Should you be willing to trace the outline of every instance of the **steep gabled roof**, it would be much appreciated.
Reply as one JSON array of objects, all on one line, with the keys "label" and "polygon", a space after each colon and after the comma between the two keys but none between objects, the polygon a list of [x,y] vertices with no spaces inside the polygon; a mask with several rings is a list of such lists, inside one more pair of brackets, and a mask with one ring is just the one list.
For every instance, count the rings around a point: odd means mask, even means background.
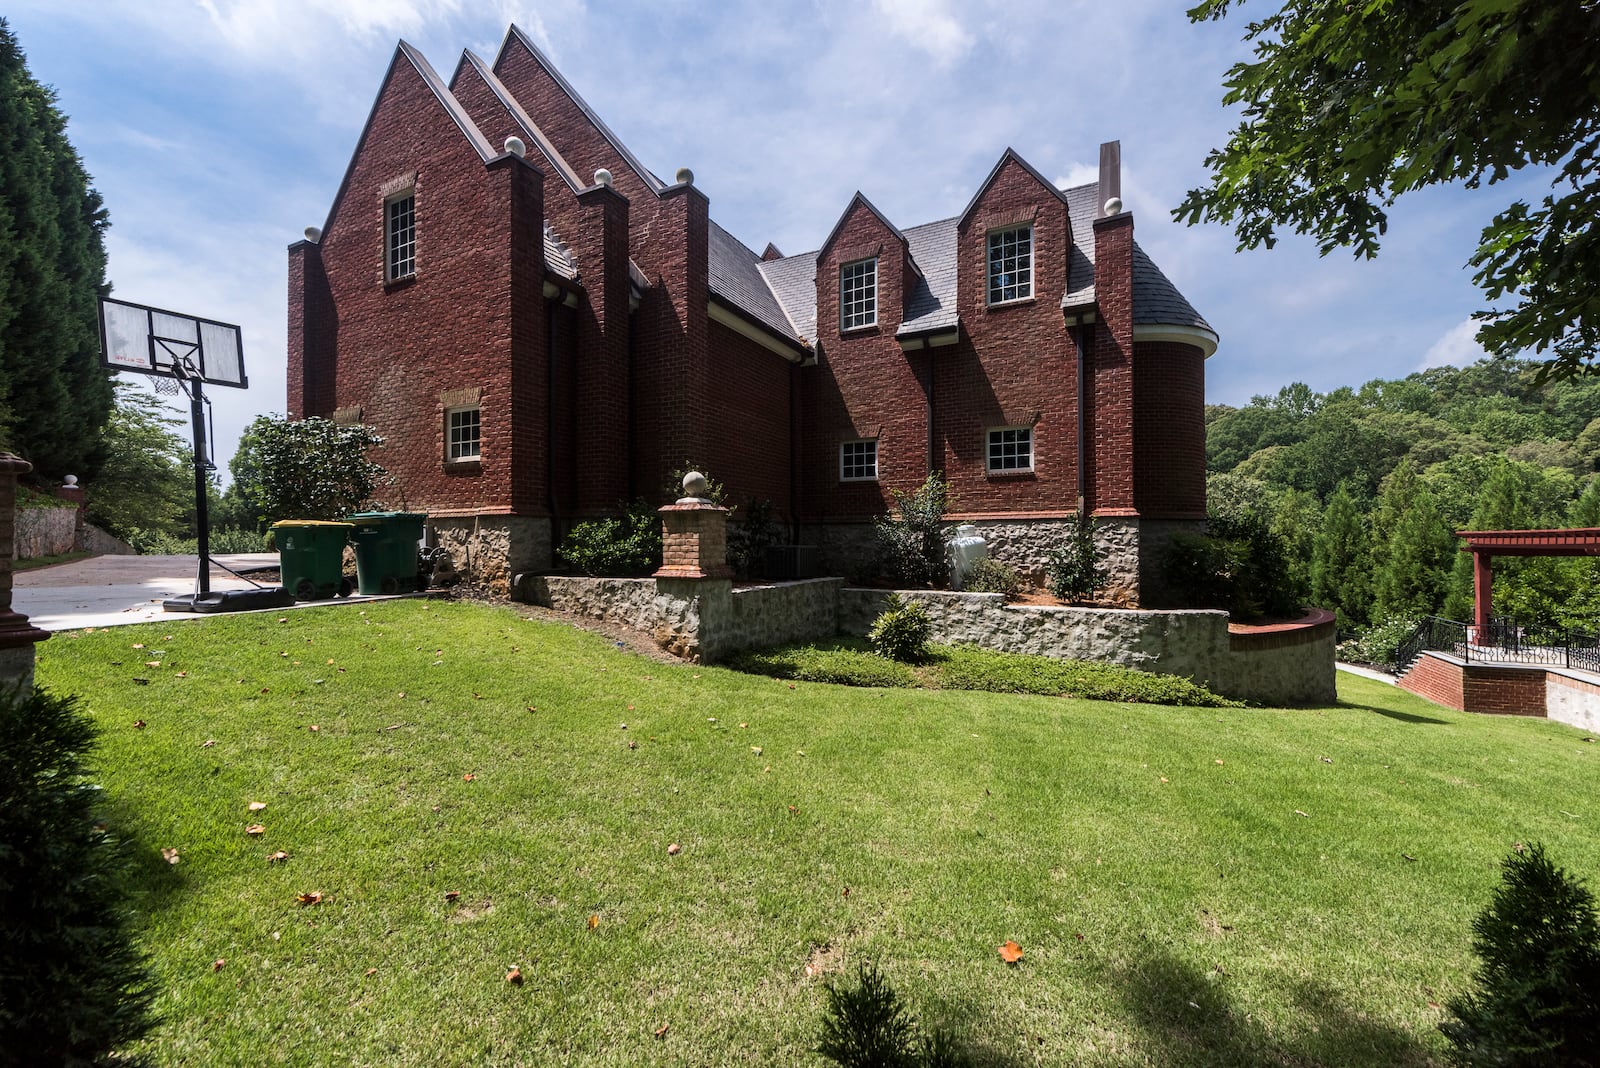
[{"label": "steep gabled roof", "polygon": [[816,267],[819,253],[813,251],[777,260],[760,262],[758,268],[799,336],[808,341],[816,340]]},{"label": "steep gabled roof", "polygon": [[826,252],[833,242],[857,205],[861,205],[868,209],[899,241],[906,242],[906,236],[858,190],[854,194],[827,237],[820,246],[819,255]]},{"label": "steep gabled roof", "polygon": [[964,226],[984,194],[993,183],[1008,160],[1015,162],[1040,183],[1044,187],[1064,203],[1068,202],[1065,194],[1011,148],[1007,147],[971,199],[957,220],[958,226]]},{"label": "steep gabled roof", "polygon": [[726,303],[741,310],[764,327],[787,341],[798,342],[801,338],[768,284],[760,268],[762,262],[759,256],[713,220],[708,226],[708,286],[711,294]]},{"label": "steep gabled roof", "polygon": [[606,125],[520,27],[512,22],[496,56],[494,66],[498,67],[513,39],[522,45],[616,152],[651,190],[658,194],[667,188],[666,184],[639,161]]},{"label": "steep gabled roof", "polygon": [[413,68],[483,162],[487,163],[496,157],[495,150],[423,55],[402,39],[398,44],[357,142],[325,221],[324,232],[328,229],[337,213],[371,128],[380,101],[403,60]]},{"label": "steep gabled roof", "polygon": [[905,316],[896,335],[907,336],[954,328],[959,324],[956,302],[957,270],[957,220],[953,218],[908,229],[906,233],[912,258],[921,271],[921,277],[907,282]]},{"label": "steep gabled roof", "polygon": [[463,70],[469,67],[480,76],[497,100],[505,107],[528,140],[541,154],[572,191],[577,192],[587,187],[561,153],[531,118],[520,103],[480,57],[466,49],[451,84],[456,84]]},{"label": "steep gabled roof", "polygon": [[1062,300],[1062,308],[1068,308],[1092,305],[1095,300],[1095,249],[1093,223],[1097,210],[1098,183],[1090,183],[1065,190],[1065,196],[1068,207],[1069,225],[1072,232],[1072,244],[1069,255],[1067,288]]}]

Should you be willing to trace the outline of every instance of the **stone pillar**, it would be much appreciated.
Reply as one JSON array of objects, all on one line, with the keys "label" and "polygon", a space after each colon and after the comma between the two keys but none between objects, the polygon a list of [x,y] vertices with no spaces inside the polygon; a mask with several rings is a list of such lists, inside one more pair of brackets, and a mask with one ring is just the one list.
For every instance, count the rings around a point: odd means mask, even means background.
[{"label": "stone pillar", "polygon": [[87,551],[85,527],[86,519],[86,496],[84,488],[79,484],[75,475],[68,474],[64,477],[63,485],[54,491],[56,498],[73,502],[76,506],[73,546],[74,551]]},{"label": "stone pillar", "polygon": [[12,611],[12,565],[14,554],[16,486],[18,477],[32,470],[30,463],[9,453],[0,453],[0,685],[33,686],[34,644],[50,637],[49,633],[30,625],[26,616]]},{"label": "stone pillar", "polygon": [[658,510],[663,522],[663,563],[655,575],[657,590],[655,609],[661,621],[654,634],[659,644],[676,655],[698,662],[712,663],[729,643],[731,579],[734,571],[726,562],[726,531],[727,511],[701,496],[707,484],[703,475],[692,471],[684,478],[685,497]]}]

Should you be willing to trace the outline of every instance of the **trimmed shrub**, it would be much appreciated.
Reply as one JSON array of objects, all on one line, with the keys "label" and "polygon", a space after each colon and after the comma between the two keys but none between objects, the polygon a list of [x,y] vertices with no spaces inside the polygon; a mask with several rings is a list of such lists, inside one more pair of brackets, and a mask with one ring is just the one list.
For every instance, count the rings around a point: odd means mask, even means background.
[{"label": "trimmed shrub", "polygon": [[1460,1065],[1594,1066],[1600,1063],[1600,935],[1594,897],[1582,883],[1549,860],[1540,844],[1509,855],[1502,863],[1502,882],[1489,906],[1473,921],[1473,950],[1481,962],[1475,974],[1477,990],[1450,1001],[1446,1007],[1454,1018],[1439,1025],[1452,1045],[1452,1058]]},{"label": "trimmed shrub", "polygon": [[122,845],[97,819],[100,789],[88,779],[84,759],[93,746],[94,727],[72,698],[57,698],[38,689],[7,687],[0,691],[0,864],[0,980],[0,1066],[105,1063],[112,1051],[141,1037],[152,1025],[150,1010],[153,992],[143,959],[135,949],[119,881],[126,857]]},{"label": "trimmed shrub", "polygon": [[556,553],[557,559],[589,576],[640,577],[650,574],[660,567],[662,548],[661,526],[656,511],[640,498],[629,506],[623,516],[579,522],[572,527]]},{"label": "trimmed shrub", "polygon": [[964,583],[965,592],[1002,594],[1007,601],[1015,599],[1021,589],[1021,581],[1015,569],[990,557],[983,557],[974,564]]},{"label": "trimmed shrub", "polygon": [[886,579],[908,585],[941,587],[947,584],[948,572],[943,516],[948,504],[948,487],[940,473],[931,473],[918,489],[910,493],[893,490],[898,518],[878,517],[873,522],[880,555],[880,565]]},{"label": "trimmed shrub", "polygon": [[1050,592],[1057,598],[1068,602],[1086,600],[1109,583],[1109,578],[1102,565],[1105,551],[1097,545],[1095,537],[1096,525],[1092,517],[1081,509],[1075,516],[1072,528],[1065,542],[1052,549],[1047,564]]},{"label": "trimmed shrub", "polygon": [[997,651],[974,646],[937,647],[929,656],[931,680],[942,688],[1003,693],[1014,693],[1196,707],[1243,707],[1242,703],[1216,694],[1203,686],[1177,676],[1143,672],[1116,665]]},{"label": "trimmed shrub", "polygon": [[1179,607],[1224,609],[1234,620],[1253,620],[1265,617],[1286,617],[1298,614],[1303,591],[1296,587],[1282,539],[1254,512],[1224,516],[1213,514],[1209,520],[1210,535],[1175,534],[1161,557],[1165,577]]},{"label": "trimmed shrub", "polygon": [[874,621],[868,633],[868,640],[880,656],[900,662],[911,662],[921,658],[931,637],[932,625],[926,610],[921,604],[905,602],[898,594],[890,594],[886,600],[884,610]]}]

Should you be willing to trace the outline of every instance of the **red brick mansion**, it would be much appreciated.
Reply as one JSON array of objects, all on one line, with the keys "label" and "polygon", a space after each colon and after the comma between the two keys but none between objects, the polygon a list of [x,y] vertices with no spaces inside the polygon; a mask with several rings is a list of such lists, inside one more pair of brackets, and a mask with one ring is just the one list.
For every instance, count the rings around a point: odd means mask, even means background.
[{"label": "red brick mansion", "polygon": [[1155,600],[1154,545],[1205,518],[1204,365],[1218,337],[1134,241],[1133,217],[1121,208],[1118,144],[1102,145],[1099,182],[1062,191],[1008,148],[954,217],[902,228],[857,193],[814,251],[786,257],[770,244],[758,255],[710,218],[710,202],[686,169],[664,182],[623,145],[520,29],[512,26],[492,64],[466,52],[447,83],[409,44],[399,44],[324,225],[289,247],[288,412],[368,423],[388,440],[380,458],[396,481],[390,504],[428,513],[442,541],[466,550],[491,578],[551,568],[553,547],[572,524],[641,495],[659,505],[670,471],[693,462],[724,484],[733,503],[764,497],[798,543],[818,545],[830,574],[855,570],[874,517],[936,470],[949,480],[953,518],[983,527],[996,555],[1034,573],[1079,503],[1101,520],[1122,601]]}]

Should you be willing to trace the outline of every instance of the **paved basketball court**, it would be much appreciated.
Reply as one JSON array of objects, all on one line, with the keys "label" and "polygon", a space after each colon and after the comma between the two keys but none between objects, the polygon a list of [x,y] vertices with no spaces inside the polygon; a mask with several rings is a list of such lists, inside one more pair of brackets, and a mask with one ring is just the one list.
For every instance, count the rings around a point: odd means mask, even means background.
[{"label": "paved basketball court", "polygon": [[[134,556],[106,555],[13,573],[13,610],[27,615],[33,625],[51,631],[110,626],[156,620],[193,618],[192,613],[168,613],[161,606],[166,598],[195,592],[198,556]],[[253,569],[278,567],[277,553],[223,555],[214,559],[245,575]],[[212,567],[210,583],[213,590],[249,589],[252,583],[235,577],[221,567]]]}]

